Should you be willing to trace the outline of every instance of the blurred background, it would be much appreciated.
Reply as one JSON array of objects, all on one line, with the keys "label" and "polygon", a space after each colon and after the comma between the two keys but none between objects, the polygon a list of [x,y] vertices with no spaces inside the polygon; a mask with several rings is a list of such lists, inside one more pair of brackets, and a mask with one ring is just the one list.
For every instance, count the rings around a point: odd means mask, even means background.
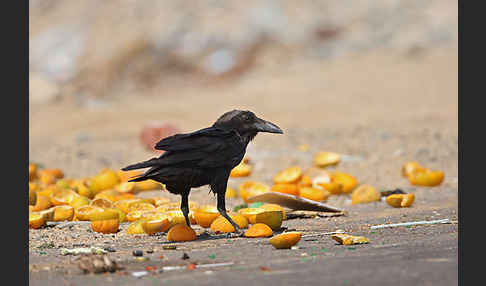
[{"label": "blurred background", "polygon": [[[171,1],[167,0],[123,1],[95,1],[29,0],[29,160],[65,170],[68,177],[93,175],[102,167],[119,168],[127,164],[151,157],[154,153],[142,144],[141,135],[144,127],[165,123],[169,131],[189,132],[211,125],[222,113],[234,109],[247,109],[285,129],[284,136],[258,135],[248,152],[260,158],[288,158],[277,165],[311,161],[310,155],[294,155],[298,147],[305,143],[311,152],[323,149],[354,155],[372,162],[385,158],[396,170],[402,165],[399,157],[430,156],[432,163],[457,175],[458,23],[457,0],[397,0],[285,1],[262,0],[256,1]],[[438,144],[442,146],[443,151],[434,151]],[[277,171],[273,167],[268,177]],[[375,177],[362,173],[371,180]]]}]

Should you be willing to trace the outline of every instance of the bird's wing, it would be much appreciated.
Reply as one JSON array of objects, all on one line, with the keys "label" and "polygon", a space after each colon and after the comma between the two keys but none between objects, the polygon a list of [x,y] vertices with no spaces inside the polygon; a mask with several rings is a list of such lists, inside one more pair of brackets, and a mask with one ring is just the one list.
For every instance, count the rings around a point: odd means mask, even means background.
[{"label": "bird's wing", "polygon": [[214,151],[221,147],[217,143],[222,140],[229,138],[236,135],[235,132],[230,131],[226,131],[215,127],[209,127],[191,133],[183,134],[178,134],[164,138],[155,145],[155,149],[159,150],[172,151],[185,151],[199,149],[214,149]]},{"label": "bird's wing", "polygon": [[192,133],[175,135],[165,138],[156,144],[156,149],[167,151],[158,159],[157,165],[162,166],[175,165],[194,168],[194,167],[211,168],[221,167],[230,164],[234,161],[242,158],[245,150],[244,146],[238,133],[231,131],[227,131],[214,127],[209,127]]}]

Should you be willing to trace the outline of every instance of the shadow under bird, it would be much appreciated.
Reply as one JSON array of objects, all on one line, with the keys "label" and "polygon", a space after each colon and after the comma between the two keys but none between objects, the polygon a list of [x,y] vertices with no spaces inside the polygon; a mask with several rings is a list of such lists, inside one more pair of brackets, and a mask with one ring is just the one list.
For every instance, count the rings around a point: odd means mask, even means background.
[{"label": "shadow under bird", "polygon": [[243,234],[237,224],[228,216],[225,205],[225,195],[228,181],[231,170],[240,163],[243,158],[249,143],[259,132],[265,132],[282,134],[283,132],[277,125],[259,118],[251,111],[234,110],[225,113],[210,127],[186,134],[177,134],[163,139],[155,145],[155,149],[167,151],[160,156],[122,168],[125,171],[151,167],[144,173],[129,181],[136,182],[151,179],[165,184],[167,190],[172,193],[181,195],[181,210],[185,216],[186,224],[190,227],[188,199],[191,188],[209,185],[212,192],[217,195],[217,208],[220,214],[228,220],[239,234]]}]

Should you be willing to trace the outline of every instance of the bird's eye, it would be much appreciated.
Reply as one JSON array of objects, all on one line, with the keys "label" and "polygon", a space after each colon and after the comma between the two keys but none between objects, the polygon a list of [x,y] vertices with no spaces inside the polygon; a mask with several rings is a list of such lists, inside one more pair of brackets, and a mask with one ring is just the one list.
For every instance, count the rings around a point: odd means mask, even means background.
[{"label": "bird's eye", "polygon": [[247,115],[243,116],[243,118],[244,121],[249,121],[250,119],[251,118]]}]

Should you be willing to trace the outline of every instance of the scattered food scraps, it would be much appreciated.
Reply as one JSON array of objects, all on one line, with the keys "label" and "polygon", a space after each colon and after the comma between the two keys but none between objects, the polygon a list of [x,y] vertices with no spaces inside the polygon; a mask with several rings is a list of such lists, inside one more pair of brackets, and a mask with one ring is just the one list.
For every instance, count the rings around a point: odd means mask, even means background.
[{"label": "scattered food scraps", "polygon": [[402,174],[403,177],[407,178],[414,173],[418,172],[422,172],[425,171],[425,168],[417,162],[415,161],[411,161],[413,162],[408,162],[403,165],[401,170]]},{"label": "scattered food scraps", "polygon": [[301,179],[302,175],[302,171],[300,167],[297,166],[291,167],[282,170],[275,175],[272,181],[276,184],[292,184],[296,183]]},{"label": "scattered food scraps", "polygon": [[135,235],[138,234],[145,234],[145,232],[143,229],[142,225],[144,221],[142,220],[138,220],[129,224],[127,228],[126,229],[126,233],[129,234]]},{"label": "scattered food scraps", "polygon": [[161,218],[163,219],[158,219],[150,220],[142,222],[142,227],[143,231],[149,235],[153,235],[160,232],[164,232],[168,230],[170,226],[170,222],[168,218]]},{"label": "scattered food scraps", "polygon": [[239,194],[245,203],[249,203],[248,199],[249,197],[268,192],[270,192],[270,187],[265,184],[261,182],[250,181],[246,181],[239,186]]},{"label": "scattered food scraps", "polygon": [[[235,229],[231,223],[225,218],[221,216],[218,217],[218,218],[211,223],[210,229],[215,232],[218,233],[230,233],[235,232]],[[248,221],[246,217],[240,214],[236,213],[237,214],[230,213],[229,216],[238,226],[241,229],[248,228]]]},{"label": "scattered food scraps", "polygon": [[444,179],[444,173],[441,171],[435,171],[424,167],[417,162],[413,161],[407,163],[402,166],[402,176],[406,177],[412,185],[427,186],[431,187],[440,185]]},{"label": "scattered food scraps", "polygon": [[340,244],[345,245],[360,244],[364,244],[369,243],[369,241],[366,237],[360,236],[355,236],[347,234],[333,234],[335,235],[331,235],[331,238],[336,241]]},{"label": "scattered food scraps", "polygon": [[119,221],[118,217],[113,219],[108,219],[91,221],[91,227],[93,231],[105,234],[113,233],[117,233],[119,229]]},{"label": "scattered food scraps", "polygon": [[252,169],[251,165],[247,164],[242,161],[242,162],[233,168],[230,173],[230,177],[246,177],[250,175],[252,170]]},{"label": "scattered food scraps", "polygon": [[265,237],[272,236],[273,234],[273,232],[271,228],[265,224],[261,223],[255,223],[257,224],[253,224],[245,233],[245,237],[256,238],[261,237]]},{"label": "scattered food scraps", "polygon": [[431,187],[440,185],[443,182],[444,178],[444,173],[441,171],[435,171],[427,170],[423,172],[413,173],[413,174],[409,176],[409,180],[412,185],[426,186]]},{"label": "scattered food scraps", "polygon": [[301,232],[287,232],[275,236],[269,239],[269,243],[273,245],[276,249],[289,249],[293,246],[297,244],[300,240],[302,236]]},{"label": "scattered food scraps", "polygon": [[300,197],[315,201],[327,201],[328,197],[332,194],[330,192],[324,189],[320,189],[311,187],[300,187],[299,190],[299,194],[298,194]]},{"label": "scattered food scraps", "polygon": [[197,224],[204,228],[206,228],[210,227],[214,220],[216,220],[220,215],[220,214],[216,207],[211,205],[204,205],[194,211],[194,217]]},{"label": "scattered food scraps", "polygon": [[380,193],[373,187],[369,185],[365,184],[360,186],[355,190],[353,191],[352,196],[352,204],[367,203],[375,201],[380,201],[381,197]]},{"label": "scattered food scraps", "polygon": [[274,230],[280,229],[283,219],[283,210],[271,210],[260,208],[245,208],[239,210],[238,213],[242,215],[247,219],[250,224],[262,223],[267,225]]},{"label": "scattered food scraps", "polygon": [[387,204],[393,207],[409,207],[413,204],[415,197],[416,196],[412,193],[408,194],[393,194],[386,197],[386,200]]},{"label": "scattered food scraps", "polygon": [[176,225],[171,228],[170,229],[167,235],[167,240],[170,241],[191,241],[196,240],[197,237],[195,232],[192,228],[188,227],[185,223],[181,223]]},{"label": "scattered food scraps", "polygon": [[246,217],[249,223],[251,224],[255,224],[256,222],[256,215],[265,211],[264,209],[258,208],[240,208],[238,211],[238,213]]},{"label": "scattered food scraps", "polygon": [[232,187],[227,187],[226,193],[225,194],[225,198],[234,198],[238,197],[238,195],[235,189],[231,188]]},{"label": "scattered food scraps", "polygon": [[282,220],[286,220],[287,219],[286,212],[283,207],[277,204],[272,204],[266,203],[268,204],[263,204],[256,207],[258,208],[266,210],[271,210],[269,211],[275,210],[282,211]]},{"label": "scattered food scraps", "polygon": [[45,216],[39,213],[29,213],[29,228],[37,229],[40,228],[46,224],[46,221]]},{"label": "scattered food scraps", "polygon": [[319,152],[314,155],[313,161],[315,166],[323,168],[331,165],[335,165],[339,163],[340,161],[340,156],[338,153],[332,152]]},{"label": "scattered food scraps", "polygon": [[275,184],[271,187],[271,191],[276,192],[293,195],[295,196],[299,196],[299,188],[297,184],[278,183],[276,184]]},{"label": "scattered food scraps", "polygon": [[331,173],[331,182],[336,183],[341,185],[341,191],[344,193],[351,193],[352,191],[358,183],[357,179],[351,175],[343,172],[338,171],[334,171],[336,172]]}]

